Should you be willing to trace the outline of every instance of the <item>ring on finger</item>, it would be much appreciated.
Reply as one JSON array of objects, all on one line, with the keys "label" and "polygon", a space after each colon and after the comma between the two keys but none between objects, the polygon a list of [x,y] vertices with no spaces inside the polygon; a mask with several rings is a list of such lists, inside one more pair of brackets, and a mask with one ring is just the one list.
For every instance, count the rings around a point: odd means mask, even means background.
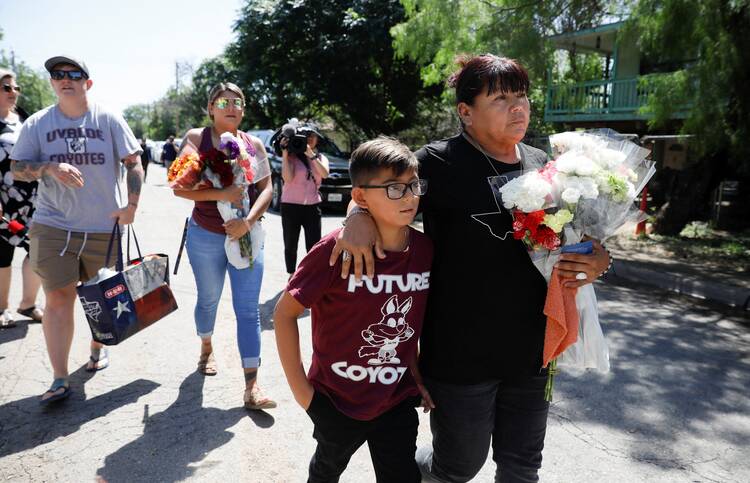
[{"label": "ring on finger", "polygon": [[342,255],[342,259],[343,261],[347,261],[351,259],[351,254],[349,251],[345,250],[343,250]]},{"label": "ring on finger", "polygon": [[586,273],[582,272],[580,272],[576,274],[575,278],[578,280],[586,280],[587,278],[587,277]]}]

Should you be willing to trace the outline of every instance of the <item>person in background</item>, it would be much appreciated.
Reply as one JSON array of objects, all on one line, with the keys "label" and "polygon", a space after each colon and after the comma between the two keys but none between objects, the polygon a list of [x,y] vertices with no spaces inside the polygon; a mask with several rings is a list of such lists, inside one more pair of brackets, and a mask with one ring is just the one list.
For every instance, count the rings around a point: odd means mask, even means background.
[{"label": "person in background", "polygon": [[43,309],[36,306],[36,300],[41,284],[39,277],[32,271],[28,254],[29,250],[28,240],[19,229],[19,225],[25,228],[30,224],[34,208],[33,204],[38,186],[37,181],[25,182],[15,180],[11,170],[10,154],[17,139],[22,123],[29,116],[16,104],[21,93],[21,88],[16,82],[16,75],[11,71],[0,67],[0,214],[2,218],[0,222],[0,328],[11,328],[17,324],[9,308],[9,295],[11,280],[11,266],[16,246],[22,248],[28,253],[22,263],[22,297],[17,313],[35,322],[41,322],[43,315]]},{"label": "person in background", "polygon": [[162,149],[160,160],[163,165],[164,165],[168,172],[170,167],[172,163],[177,157],[177,152],[178,148],[175,143],[175,135],[170,135],[164,145]]},{"label": "person in background", "polygon": [[140,140],[140,144],[142,152],[141,157],[141,161],[144,173],[144,182],[147,176],[147,171],[149,163],[151,160],[151,152],[147,144],[147,140],[145,137]]},{"label": "person in background", "polygon": [[290,153],[287,148],[288,139],[282,139],[282,171],[283,187],[281,199],[281,213],[286,271],[290,277],[295,272],[300,231],[304,229],[306,250],[309,251],[321,239],[321,214],[320,205],[322,201],[319,189],[322,180],[329,175],[329,160],[317,150],[319,139],[318,134],[312,129],[307,129],[307,147],[305,152],[298,154]]}]

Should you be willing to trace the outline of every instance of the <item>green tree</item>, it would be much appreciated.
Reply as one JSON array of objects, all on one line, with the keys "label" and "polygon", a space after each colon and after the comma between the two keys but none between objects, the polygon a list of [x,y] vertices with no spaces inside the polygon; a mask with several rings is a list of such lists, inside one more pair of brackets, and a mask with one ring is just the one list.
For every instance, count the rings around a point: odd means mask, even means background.
[{"label": "green tree", "polygon": [[544,98],[550,73],[554,81],[575,80],[588,80],[592,66],[601,68],[601,60],[591,57],[570,55],[568,70],[560,71],[555,69],[554,51],[546,38],[550,35],[587,28],[601,23],[605,16],[623,10],[620,2],[595,0],[402,0],[407,19],[392,29],[397,56],[411,58],[423,66],[421,72],[423,80],[428,84],[442,83],[456,68],[454,61],[457,55],[489,52],[519,60],[528,69],[531,85],[532,119],[529,131],[546,132],[551,129],[543,123]]},{"label": "green tree", "polygon": [[424,88],[420,79],[418,67],[412,60],[394,58],[390,28],[404,19],[404,10],[397,0],[318,0],[269,2],[262,0],[248,0],[234,28],[238,39],[228,48],[227,56],[236,67],[239,80],[249,99],[248,115],[255,123],[276,127],[290,117],[307,118],[331,117],[351,137],[371,136],[381,133],[395,133],[410,126],[417,115],[418,99],[439,94],[441,87]]},{"label": "green tree", "polygon": [[681,132],[694,135],[688,142],[695,162],[683,171],[675,172],[668,187],[667,201],[658,211],[655,226],[659,233],[677,234],[687,222],[706,216],[712,191],[726,175],[748,177],[750,170],[750,93],[747,87],[750,76],[750,65],[747,61],[747,54],[750,50],[750,0],[640,0],[636,4],[628,27],[638,35],[641,49],[656,62],[681,65],[685,67],[661,79],[655,87],[656,95],[650,96],[646,111],[654,115],[651,126],[655,128],[666,126],[676,109],[689,110]]},{"label": "green tree", "polygon": [[[0,66],[7,68],[14,72],[17,77],[17,83],[22,87],[23,91],[22,95],[18,101],[18,105],[30,114],[51,105],[55,102],[55,96],[50,84],[48,75],[41,71],[37,71],[31,68],[22,61],[17,61],[13,55],[9,56],[0,48]],[[0,28],[0,42],[3,38],[3,32]]]}]

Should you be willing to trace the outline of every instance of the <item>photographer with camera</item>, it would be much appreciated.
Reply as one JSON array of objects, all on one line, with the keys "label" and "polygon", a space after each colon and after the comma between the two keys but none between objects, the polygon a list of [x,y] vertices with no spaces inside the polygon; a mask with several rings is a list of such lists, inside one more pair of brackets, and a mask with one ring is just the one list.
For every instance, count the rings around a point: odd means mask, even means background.
[{"label": "photographer with camera", "polygon": [[309,126],[299,126],[295,121],[283,126],[279,140],[282,156],[282,166],[281,173],[284,184],[281,199],[281,212],[286,270],[290,277],[295,272],[300,229],[304,227],[306,251],[308,251],[321,239],[321,215],[320,204],[322,200],[318,190],[322,181],[329,173],[329,160],[317,150],[319,135],[315,129]]}]

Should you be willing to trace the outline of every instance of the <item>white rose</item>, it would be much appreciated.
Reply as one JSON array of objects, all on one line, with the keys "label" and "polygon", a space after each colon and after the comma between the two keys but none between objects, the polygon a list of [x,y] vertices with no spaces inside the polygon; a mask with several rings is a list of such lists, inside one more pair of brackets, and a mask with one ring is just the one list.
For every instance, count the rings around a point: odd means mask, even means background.
[{"label": "white rose", "polygon": [[562,192],[561,196],[564,201],[569,204],[576,204],[581,196],[581,191],[575,188],[567,188]]},{"label": "white rose", "polygon": [[606,169],[611,169],[622,164],[626,159],[626,155],[622,152],[607,148],[602,149],[598,150],[594,153],[594,158],[597,163],[602,167]]},{"label": "white rose", "polygon": [[555,163],[555,168],[560,172],[571,175],[586,176],[591,176],[597,172],[599,168],[593,160],[586,156],[574,151],[569,151],[558,157]]}]

